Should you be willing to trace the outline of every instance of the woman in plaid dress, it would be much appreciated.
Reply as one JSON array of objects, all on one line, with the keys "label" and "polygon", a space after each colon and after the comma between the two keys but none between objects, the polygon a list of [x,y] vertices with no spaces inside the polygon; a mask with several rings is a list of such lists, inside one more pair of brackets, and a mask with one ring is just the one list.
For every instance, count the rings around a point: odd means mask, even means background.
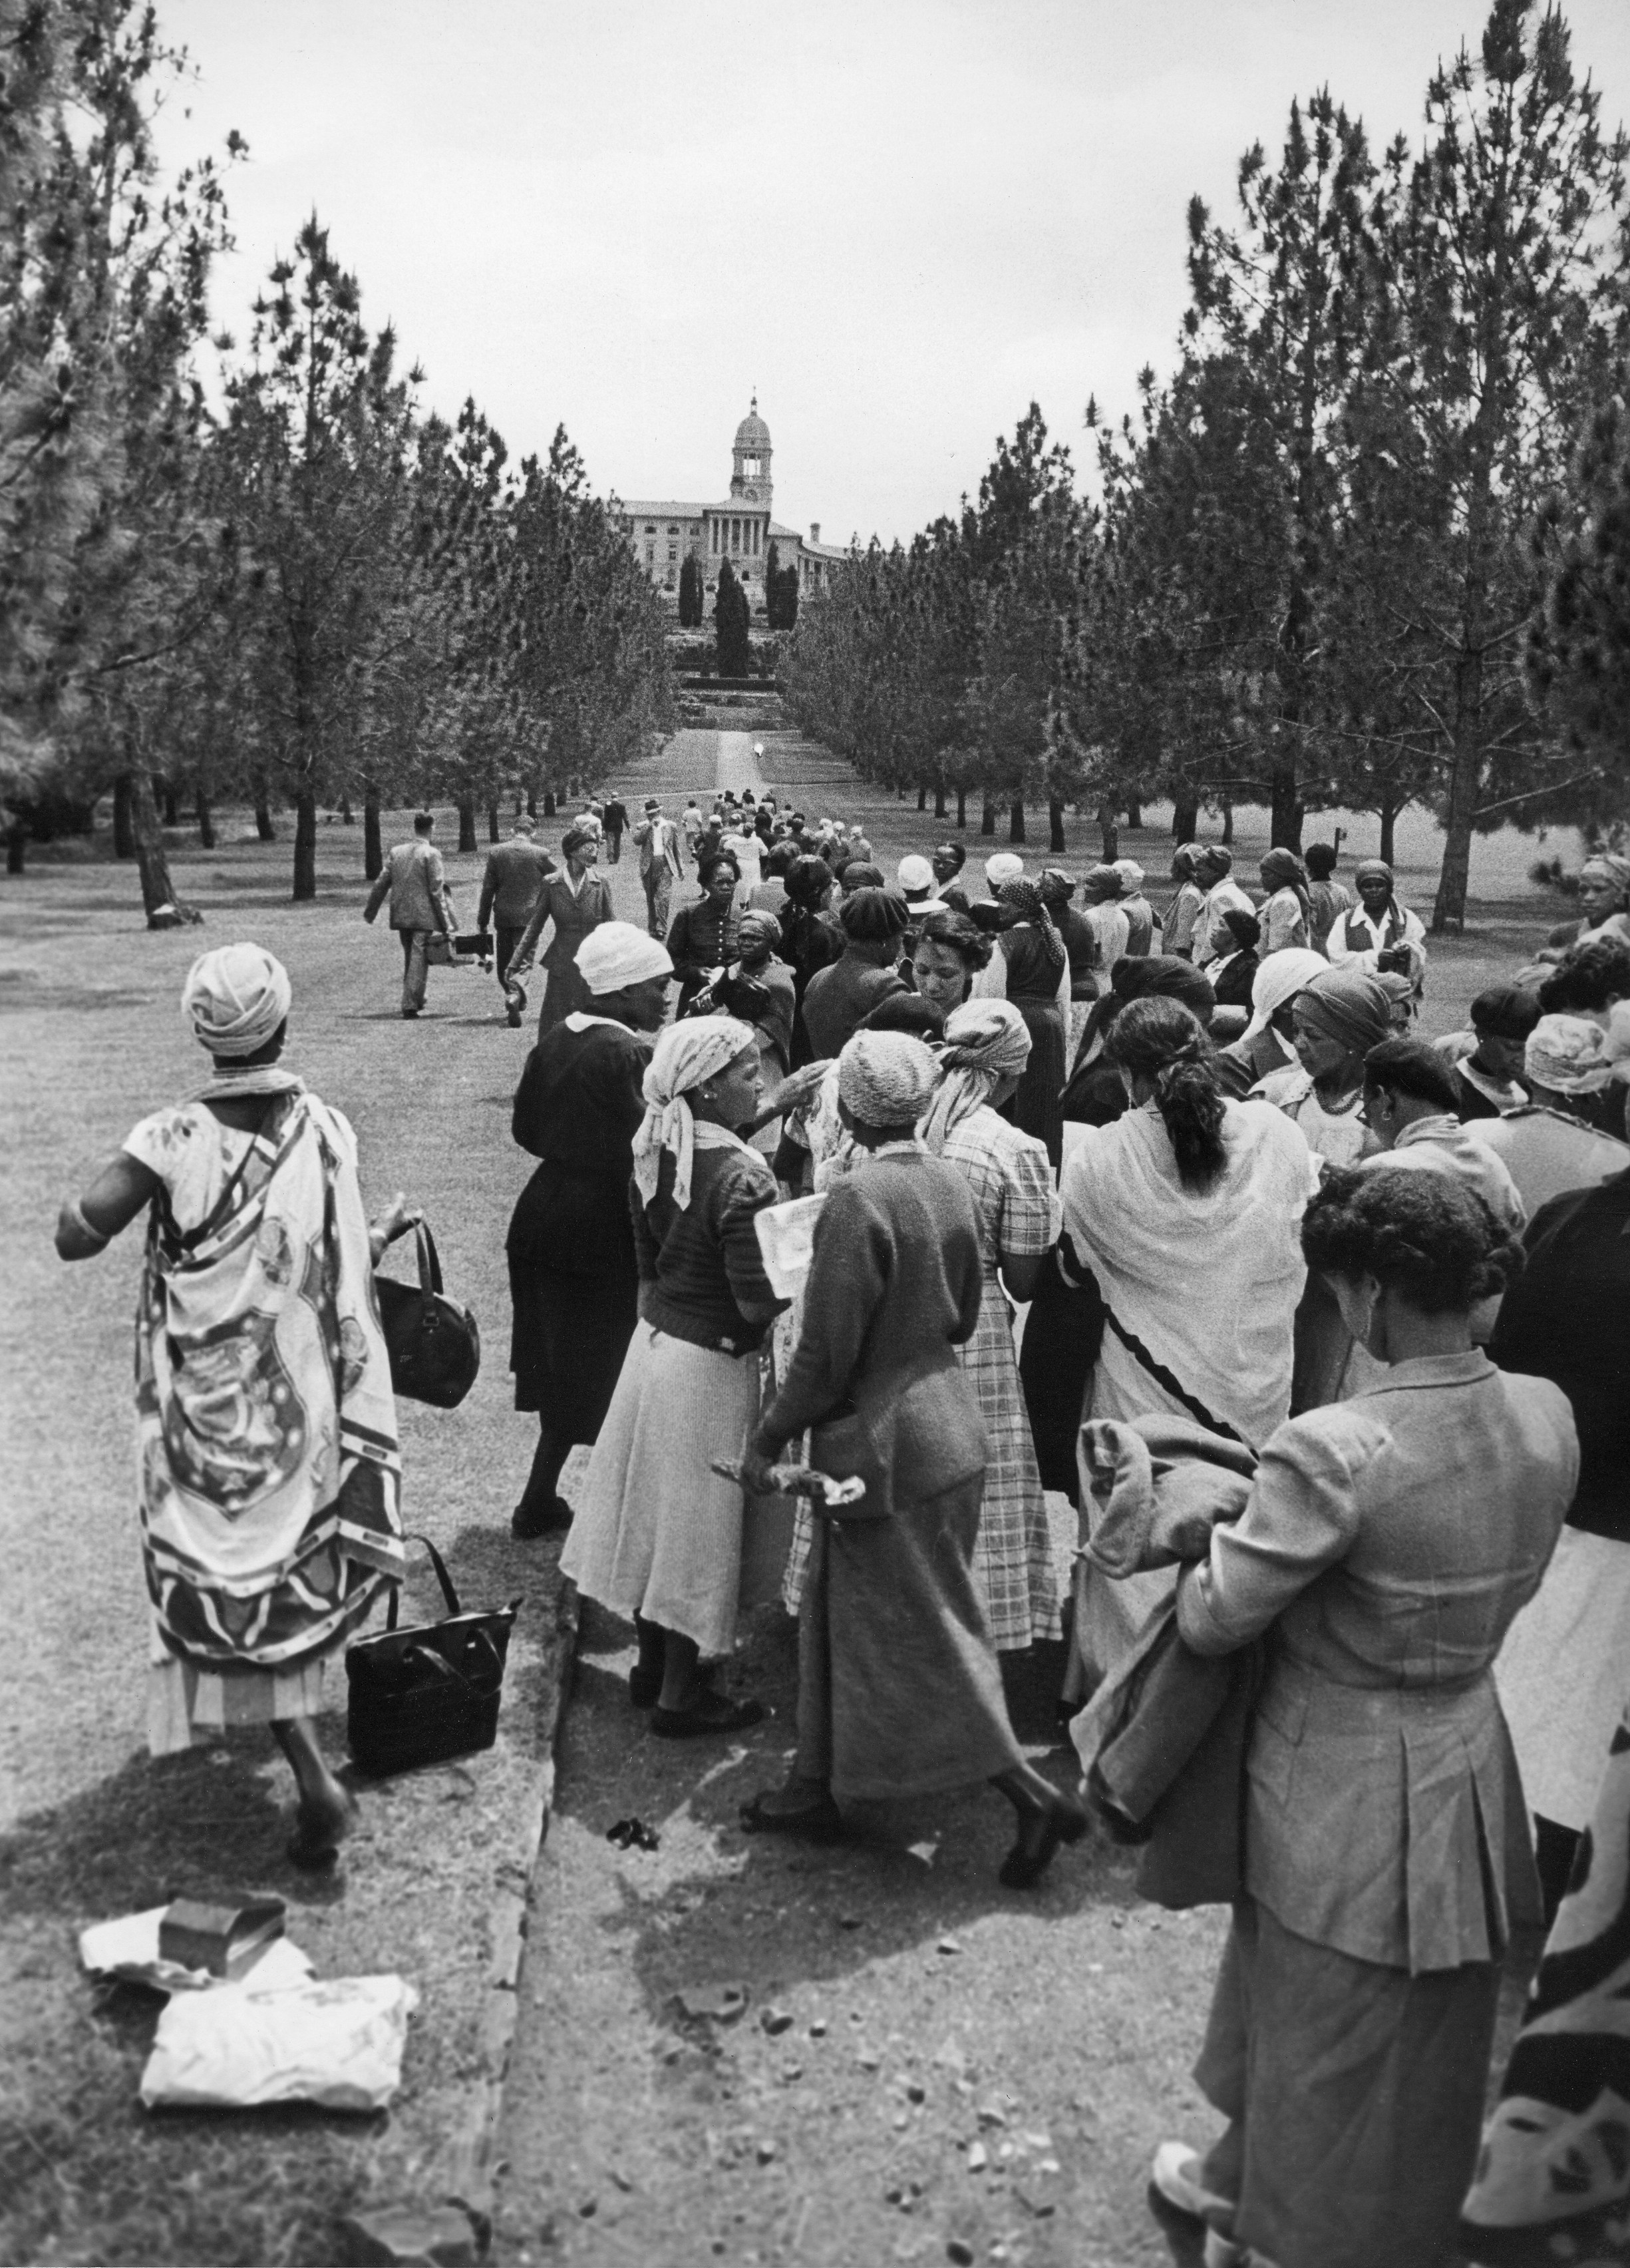
[{"label": "woman in plaid dress", "polygon": [[1060,1216],[1046,1145],[998,1116],[998,1108],[1016,1090],[1031,1052],[1031,1035],[1022,1013],[1006,1000],[983,999],[957,1008],[946,1020],[938,1084],[920,1130],[924,1146],[958,1168],[967,1184],[979,1224],[985,1278],[980,1319],[973,1338],[957,1351],[975,1387],[990,1446],[973,1567],[998,1650],[1020,1650],[1061,1633],[1059,1600],[1042,1486],[1017,1369],[1008,1296],[1026,1301],[1059,1233]]}]

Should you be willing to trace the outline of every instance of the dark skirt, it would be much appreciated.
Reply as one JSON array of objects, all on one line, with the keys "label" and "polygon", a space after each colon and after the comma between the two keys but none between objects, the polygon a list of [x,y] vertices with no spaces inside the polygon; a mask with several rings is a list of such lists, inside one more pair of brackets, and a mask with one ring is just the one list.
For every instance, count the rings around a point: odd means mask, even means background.
[{"label": "dark skirt", "polygon": [[558,939],[552,945],[540,963],[547,979],[538,1026],[540,1036],[565,1020],[569,1015],[591,1006],[589,989],[575,962],[575,952],[583,939],[575,936],[557,953]]},{"label": "dark skirt", "polygon": [[601,1428],[637,1318],[637,1276],[612,1264],[598,1274],[571,1274],[541,1268],[511,1256],[509,1262],[513,1314],[510,1359],[517,1409],[546,1416],[556,1439],[572,1443],[592,1443]]},{"label": "dark skirt", "polygon": [[1023,1017],[1032,1037],[1032,1051],[1011,1105],[1012,1122],[1024,1132],[1043,1141],[1055,1173],[1061,1162],[1062,1091],[1066,1075],[1066,1054],[1063,1015],[1056,998],[1020,998],[1010,1001]]}]

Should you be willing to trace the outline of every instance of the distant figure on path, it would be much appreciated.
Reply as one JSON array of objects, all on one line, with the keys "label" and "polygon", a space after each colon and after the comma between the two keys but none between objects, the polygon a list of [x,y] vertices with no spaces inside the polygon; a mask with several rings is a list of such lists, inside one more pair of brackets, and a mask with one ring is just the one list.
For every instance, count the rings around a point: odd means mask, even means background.
[{"label": "distant figure on path", "polygon": [[638,848],[640,872],[647,902],[649,934],[661,943],[665,940],[670,917],[673,881],[682,878],[684,869],[678,830],[663,814],[660,800],[653,796],[645,800],[643,817],[632,831]]},{"label": "distant figure on path", "polygon": [[554,860],[534,841],[535,827],[532,820],[518,820],[509,841],[491,848],[486,862],[477,920],[477,930],[485,933],[491,919],[496,928],[495,970],[505,994],[510,1026],[518,1027],[523,1005],[519,993],[508,985],[507,970],[546,880],[557,870]]},{"label": "distant figure on path", "polygon": [[628,824],[627,806],[614,792],[604,805],[602,817],[608,845],[608,864],[620,864],[621,840]]},{"label": "distant figure on path", "polygon": [[164,1756],[249,1724],[268,1724],[293,1771],[300,1794],[289,1859],[305,1869],[331,1867],[356,1808],[322,1756],[314,1726],[324,1705],[323,1669],[403,1570],[397,1414],[371,1277],[385,1247],[413,1223],[401,1195],[371,1225],[364,1212],[352,1127],[281,1064],[292,992],[287,971],[260,946],[239,942],[195,961],[182,991],[182,1012],[213,1061],[213,1078],[188,1101],[144,1117],[59,1218],[55,1249],[65,1262],[95,1257],[146,1208],[151,1214],[136,1332],[140,1528],[151,1615],[147,1701],[149,1751]]},{"label": "distant figure on path", "polygon": [[547,979],[539,1024],[540,1035],[588,1004],[588,991],[576,964],[576,952],[585,938],[601,924],[614,918],[609,885],[593,869],[599,837],[587,830],[572,828],[562,840],[567,871],[549,876],[540,889],[525,929],[505,972],[506,989],[531,965],[545,925],[552,920],[554,932],[541,962]]},{"label": "distant figure on path", "polygon": [[1333,880],[1339,856],[1335,846],[1320,843],[1309,845],[1303,859],[1309,879],[1308,893],[1312,915],[1307,944],[1314,950],[1325,952],[1329,933],[1335,922],[1353,909],[1356,902],[1346,885]]},{"label": "distant figure on path", "polygon": [[425,1003],[429,942],[431,935],[453,933],[455,922],[441,857],[430,841],[435,823],[434,814],[424,810],[415,816],[415,839],[393,846],[371,891],[363,915],[371,924],[388,895],[390,902],[390,926],[401,936],[404,965],[401,1015],[415,1019]]}]

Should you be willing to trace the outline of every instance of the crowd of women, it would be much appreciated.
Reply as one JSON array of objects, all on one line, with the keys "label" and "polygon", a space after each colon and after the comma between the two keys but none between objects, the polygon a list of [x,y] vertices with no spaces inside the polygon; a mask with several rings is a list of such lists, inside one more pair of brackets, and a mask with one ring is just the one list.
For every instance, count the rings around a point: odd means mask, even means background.
[{"label": "crowd of women", "polygon": [[[1163,2146],[1156,2186],[1206,2225],[1207,2258],[1296,2268],[1431,2268],[1461,2239],[1475,2259],[1629,2256],[1618,2001],[1630,1930],[1626,1616],[1630,1611],[1630,1148],[1623,1138],[1630,992],[1630,861],[1592,860],[1577,923],[1475,1001],[1466,1032],[1420,1039],[1425,940],[1385,869],[1270,853],[1253,899],[1216,846],[1180,848],[1161,911],[1131,860],[1074,879],[999,853],[975,894],[958,845],[883,873],[829,836],[830,862],[775,821],[751,890],[722,839],[665,940],[606,919],[575,946],[573,1007],[544,1020],[514,1100],[514,1139],[539,1160],[509,1230],[516,1401],[540,1425],[515,1533],[565,1530],[564,1571],[636,1632],[628,1701],[658,1738],[705,1741],[754,1723],[761,1705],[724,1677],[743,1607],[782,1594],[798,1616],[794,1767],[743,1808],[753,1832],[841,1835],[848,1807],[988,1780],[1015,1813],[1002,1883],[1028,1890],[1090,1815],[1027,1761],[1008,1719],[999,1656],[1068,1631],[1064,1694],[1090,1789],[1102,1793],[1105,1722],[1171,1776],[1149,1812],[1170,1879],[1195,1860],[1177,1774],[1200,1777],[1237,1845],[1226,1889],[1230,1936],[1196,2076],[1226,2124],[1208,2152]],[[143,1518],[154,1615],[156,1740],[256,1716],[272,1721],[300,1780],[295,1850],[318,1863],[343,1830],[344,1800],[309,1734],[321,1667],[400,1569],[394,1432],[368,1270],[405,1210],[365,1225],[349,1128],[281,1067],[289,983],[271,957],[246,946],[203,957],[186,1003],[216,1069],[199,1097],[143,1123],[61,1221],[58,1249],[84,1258],[151,1205],[138,1377]],[[1502,1966],[1517,1933],[1547,1916],[1553,1933],[1478,2163]],[[1054,1565],[1043,1487],[1076,1503],[1082,1547],[1069,1572]],[[574,1506],[558,1486],[576,1443],[593,1445]]]}]

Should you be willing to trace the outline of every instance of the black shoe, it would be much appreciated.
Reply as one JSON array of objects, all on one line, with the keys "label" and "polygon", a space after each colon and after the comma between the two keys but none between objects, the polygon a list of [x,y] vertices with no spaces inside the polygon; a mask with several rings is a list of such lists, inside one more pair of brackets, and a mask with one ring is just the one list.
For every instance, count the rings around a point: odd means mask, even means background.
[{"label": "black shoe", "polygon": [[412,1020],[416,1019],[420,1012],[417,1008],[410,1007],[404,1007],[400,1012],[403,1020]]},{"label": "black shoe", "polygon": [[999,1871],[999,1881],[1003,1887],[1024,1890],[1034,1887],[1050,1863],[1061,1843],[1075,1844],[1085,1834],[1089,1821],[1087,1813],[1080,1805],[1059,1796],[1047,1808],[1038,1840],[1028,1845],[1023,1833]]},{"label": "black shoe", "polygon": [[544,1507],[532,1506],[525,1498],[516,1506],[511,1517],[511,1535],[518,1540],[532,1540],[551,1533],[562,1533],[569,1528],[573,1517],[571,1508],[562,1497],[554,1496]]},{"label": "black shoe", "polygon": [[664,1673],[661,1667],[649,1669],[636,1663],[629,1671],[628,1683],[630,1703],[635,1708],[642,1710],[654,1707],[659,1698]]}]

